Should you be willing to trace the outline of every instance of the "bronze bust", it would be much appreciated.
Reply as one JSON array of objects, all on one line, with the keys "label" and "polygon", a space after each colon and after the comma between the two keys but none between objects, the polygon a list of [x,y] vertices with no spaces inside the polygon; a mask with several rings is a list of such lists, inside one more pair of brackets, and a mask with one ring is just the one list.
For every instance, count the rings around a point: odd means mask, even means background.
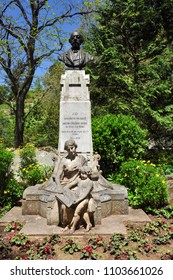
[{"label": "bronze bust", "polygon": [[59,60],[63,62],[65,65],[65,69],[72,70],[81,70],[85,67],[87,63],[93,60],[93,57],[89,54],[83,51],[80,47],[80,46],[83,42],[84,41],[82,35],[77,32],[73,32],[70,37],[69,41],[72,46],[69,50],[63,53],[59,56]]}]

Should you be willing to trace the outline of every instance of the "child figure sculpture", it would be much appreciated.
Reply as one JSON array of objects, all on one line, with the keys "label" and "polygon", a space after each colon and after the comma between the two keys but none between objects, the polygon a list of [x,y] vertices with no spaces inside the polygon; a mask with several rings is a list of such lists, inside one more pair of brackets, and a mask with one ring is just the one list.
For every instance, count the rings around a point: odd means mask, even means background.
[{"label": "child figure sculpture", "polygon": [[70,223],[70,224],[65,227],[64,231],[70,229],[70,233],[73,233],[75,231],[78,224],[82,217],[86,224],[86,231],[89,231],[92,227],[92,225],[90,219],[90,214],[94,212],[95,210],[95,203],[93,198],[92,197],[91,192],[93,188],[93,183],[91,179],[90,178],[90,174],[91,176],[92,172],[91,168],[87,166],[82,166],[80,172],[80,177],[79,177],[74,181],[73,182],[66,185],[63,190],[63,194],[59,194],[57,195],[57,199],[58,199],[68,207],[70,207],[75,208],[73,217]]}]

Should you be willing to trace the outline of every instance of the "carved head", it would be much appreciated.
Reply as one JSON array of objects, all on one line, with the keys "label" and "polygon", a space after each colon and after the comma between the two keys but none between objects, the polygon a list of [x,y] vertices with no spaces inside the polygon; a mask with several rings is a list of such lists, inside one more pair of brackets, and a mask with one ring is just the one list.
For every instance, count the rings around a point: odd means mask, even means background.
[{"label": "carved head", "polygon": [[77,145],[75,141],[73,141],[75,140],[71,138],[65,142],[64,146],[64,150],[66,150],[66,151],[70,150],[70,147],[74,146],[76,150],[77,146]]},{"label": "carved head", "polygon": [[82,36],[82,35],[75,31],[75,32],[72,33],[70,37],[69,41],[72,46],[73,49],[80,49],[80,45],[82,44],[84,40]]},{"label": "carved head", "polygon": [[80,169],[80,173],[85,174],[88,176],[90,176],[92,173],[92,169],[88,166],[82,166]]}]

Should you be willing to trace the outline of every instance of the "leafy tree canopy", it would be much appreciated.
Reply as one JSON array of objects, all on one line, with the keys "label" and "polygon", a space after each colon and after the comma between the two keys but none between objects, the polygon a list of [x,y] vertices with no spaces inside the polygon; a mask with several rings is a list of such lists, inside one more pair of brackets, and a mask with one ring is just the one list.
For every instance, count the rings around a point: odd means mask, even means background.
[{"label": "leafy tree canopy", "polygon": [[91,95],[93,110],[93,114],[118,113],[133,115],[140,121],[141,125],[149,130],[151,138],[158,142],[168,141],[169,142],[173,135],[173,128],[172,124],[173,118],[173,92],[172,81],[173,59],[172,44],[173,4],[172,0],[163,1],[141,0],[137,1],[133,0],[115,0],[113,1],[105,1],[102,10],[92,23],[88,24],[87,34],[86,35],[87,39],[85,47],[90,53],[95,53],[96,59],[95,65],[90,66],[89,70],[92,78],[91,91]]}]

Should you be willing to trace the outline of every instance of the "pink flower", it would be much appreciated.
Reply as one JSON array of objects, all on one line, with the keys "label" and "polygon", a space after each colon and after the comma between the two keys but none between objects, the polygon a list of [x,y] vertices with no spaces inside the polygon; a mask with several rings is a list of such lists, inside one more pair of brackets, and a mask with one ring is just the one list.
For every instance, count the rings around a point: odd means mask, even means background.
[{"label": "pink flower", "polygon": [[9,238],[10,241],[13,237],[13,235],[10,235]]}]

